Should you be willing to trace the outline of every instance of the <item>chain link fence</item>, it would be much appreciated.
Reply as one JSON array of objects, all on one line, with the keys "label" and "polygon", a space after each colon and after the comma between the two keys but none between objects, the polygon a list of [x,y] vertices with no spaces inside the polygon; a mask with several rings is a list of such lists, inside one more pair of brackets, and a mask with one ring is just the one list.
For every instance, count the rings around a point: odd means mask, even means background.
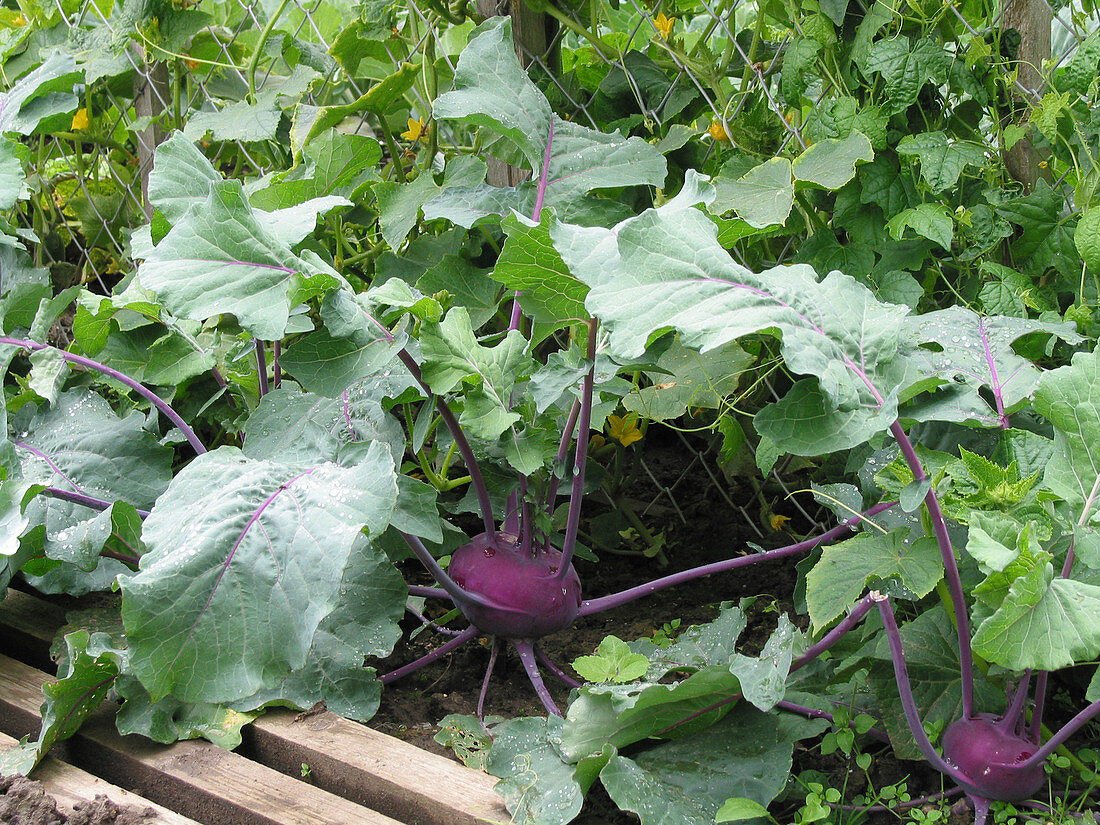
[{"label": "chain link fence", "polygon": [[[282,0],[152,3],[75,3],[59,0],[49,38],[63,44],[85,76],[85,96],[68,129],[31,138],[29,147],[40,209],[22,216],[40,235],[39,264],[51,267],[56,285],[118,278],[129,270],[127,231],[150,218],[145,186],[155,147],[171,129],[185,129],[229,175],[256,176],[288,168],[288,118],[311,107],[353,101],[408,59],[433,64],[440,80],[453,71],[466,20],[498,13],[512,14],[519,55],[560,113],[592,128],[607,128],[609,116],[628,108],[633,114],[609,124],[681,144],[707,130],[719,140],[750,141],[766,131],[776,154],[793,142],[802,149],[820,137],[820,107],[833,105],[838,90],[815,78],[800,101],[786,100],[783,67],[802,55],[820,14],[794,16],[792,27],[759,26],[755,0],[707,0],[651,5],[639,0],[545,7],[538,10],[517,0],[482,0],[475,6]],[[1017,0],[990,6],[984,21],[962,13],[958,3],[941,5],[977,38],[995,29],[1020,31],[1015,86],[1023,103],[1038,102],[1049,74],[1070,63],[1097,29],[1097,13],[1081,2],[1053,8],[1043,0]],[[8,28],[7,84],[50,43],[18,43],[18,18]],[[429,83],[415,83],[407,93],[411,114],[425,119],[430,115]],[[905,0],[899,14],[920,7],[916,0]]]},{"label": "chain link fence", "polygon": [[[75,110],[60,108],[62,121],[52,131],[29,134],[24,141],[32,197],[18,206],[12,223],[35,233],[41,242],[29,246],[38,266],[49,268],[55,289],[88,282],[105,293],[134,270],[129,233],[152,219],[148,187],[155,149],[172,130],[184,130],[226,176],[247,179],[283,173],[296,164],[296,132],[342,106],[352,113],[340,122],[341,131],[369,133],[383,142],[390,157],[410,150],[394,138],[402,124],[357,113],[356,101],[410,63],[420,63],[415,80],[404,87],[401,118],[428,124],[433,96],[448,89],[465,39],[476,20],[497,14],[510,14],[519,58],[561,116],[593,128],[642,135],[669,153],[688,152],[684,167],[702,168],[723,145],[748,146],[758,155],[796,154],[825,137],[845,89],[833,66],[815,64],[821,45],[837,37],[860,41],[859,21],[880,13],[880,28],[902,15],[925,15],[963,27],[973,45],[996,32],[1009,43],[1011,80],[1022,120],[1047,95],[1051,76],[1100,47],[1100,12],[1085,0],[1051,7],[1045,0],[951,3],[936,0],[901,0],[896,9],[859,0],[823,2],[816,8],[767,1],[768,22],[760,20],[761,0],[683,0],[649,3],[638,0],[591,0],[587,3],[527,4],[519,0],[421,0],[397,4],[382,0],[115,0],[56,0],[56,6],[34,6],[37,26],[11,8],[0,19],[0,50],[6,87],[15,89],[22,75],[49,60],[59,61],[56,72],[78,71],[83,79]],[[684,473],[702,465],[716,490],[753,525],[759,521],[730,499],[715,458],[682,441],[691,458]],[[1018,181],[1042,164],[1029,142],[1017,146]],[[527,173],[502,164],[490,165],[490,184],[517,184]],[[677,483],[652,479],[658,493],[677,509]],[[788,243],[776,257],[780,263],[797,252]]]}]

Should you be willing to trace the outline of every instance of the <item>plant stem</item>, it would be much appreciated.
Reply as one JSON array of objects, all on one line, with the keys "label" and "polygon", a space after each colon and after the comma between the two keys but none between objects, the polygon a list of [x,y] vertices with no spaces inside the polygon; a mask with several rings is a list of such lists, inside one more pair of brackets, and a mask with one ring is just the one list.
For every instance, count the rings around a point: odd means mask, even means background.
[{"label": "plant stem", "polygon": [[0,345],[10,345],[32,351],[51,349],[57,351],[63,359],[71,363],[95,370],[119,381],[132,389],[150,402],[181,430],[187,440],[199,455],[208,451],[191,427],[164,401],[151,390],[128,376],[101,363],[85,357],[74,354],[62,349],[28,340],[5,337],[0,337]]},{"label": "plant stem", "polygon": [[[378,124],[388,151],[391,157],[395,176],[400,183],[407,183],[407,178],[403,167],[401,151],[386,120],[384,115],[377,115]],[[426,171],[421,174],[428,174]]]},{"label": "plant stem", "polygon": [[400,359],[429,397],[434,400],[439,415],[450,432],[465,463],[481,510],[483,523],[487,533],[493,534],[496,530],[491,501],[487,487],[470,445],[454,414],[442,399],[433,393],[423,380],[419,366],[411,355],[404,347],[397,352]]},{"label": "plant stem", "polygon": [[476,627],[471,626],[447,642],[423,656],[400,668],[378,677],[380,682],[387,685],[427,665],[450,652],[476,636],[480,633]]},{"label": "plant stem", "polygon": [[596,318],[586,321],[588,329],[587,354],[591,364],[583,379],[581,404],[579,413],[572,486],[566,528],[559,569],[556,574],[557,579],[563,579],[571,568],[571,560],[575,549],[583,499],[584,480],[590,429],[594,387],[595,358],[597,325]]},{"label": "plant stem", "polygon": [[259,395],[261,399],[270,391],[268,380],[267,371],[266,355],[263,342],[259,339],[255,339],[255,345],[259,387]]},{"label": "plant stem", "polygon": [[261,31],[258,41],[247,65],[246,73],[248,86],[248,93],[250,102],[255,103],[256,97],[255,77],[260,59],[267,42],[279,18],[289,4],[289,0],[282,0]]},{"label": "plant stem", "polygon": [[1030,757],[1018,764],[1023,769],[1033,766],[1042,762],[1073,734],[1100,712],[1100,699],[1088,705],[1068,722]]},{"label": "plant stem", "polygon": [[[556,463],[563,463],[568,455],[568,447],[572,440],[581,407],[580,399],[575,399],[569,411],[565,425],[563,429],[556,457]],[[552,473],[547,486],[545,505],[548,515],[552,516],[555,508],[558,488],[560,483],[560,477]]]},{"label": "plant stem", "polygon": [[[960,668],[962,683],[963,714],[966,719],[973,716],[973,665],[967,605],[954,552],[943,514],[934,488],[930,487],[924,501],[942,557],[947,582],[954,608],[959,650]],[[890,428],[916,481],[921,482],[928,478],[912,444],[899,421],[895,421]]]},{"label": "plant stem", "polygon": [[961,771],[945,762],[932,745],[924,729],[913,695],[899,629],[891,607],[889,598],[880,594],[876,598],[889,643],[900,697],[905,717],[916,745],[930,765],[954,781],[969,793],[981,795],[980,791],[972,785]]},{"label": "plant stem", "polygon": [[[41,495],[82,505],[102,512],[113,506],[113,502],[100,499],[81,493],[69,491],[52,487],[47,487],[41,491]],[[139,516],[144,519],[149,515],[149,511],[135,508]]]},{"label": "plant stem", "polygon": [[281,353],[281,341],[277,340],[273,342],[273,357],[272,361],[273,373],[273,386],[276,390],[281,387],[282,376],[280,363]]},{"label": "plant stem", "polygon": [[547,688],[538,669],[532,641],[516,639],[513,644],[519,655],[524,668],[536,692],[543,704],[545,709],[551,714],[561,717],[562,715]]},{"label": "plant stem", "polygon": [[791,545],[760,553],[728,559],[669,575],[618,593],[582,602],[579,615],[584,616],[622,605],[660,590],[718,572],[723,572],[767,560],[781,558],[803,552],[830,541],[849,531],[862,520],[870,518],[894,506],[897,502],[884,502],[816,537]]}]

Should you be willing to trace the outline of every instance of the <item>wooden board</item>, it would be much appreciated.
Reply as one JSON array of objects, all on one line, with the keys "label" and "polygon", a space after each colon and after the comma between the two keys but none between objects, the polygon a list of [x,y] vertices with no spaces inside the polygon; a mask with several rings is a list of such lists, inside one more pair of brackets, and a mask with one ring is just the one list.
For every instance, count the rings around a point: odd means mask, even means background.
[{"label": "wooden board", "polygon": [[[493,790],[496,779],[329,712],[299,714],[289,710],[273,710],[245,729],[245,743],[242,749],[250,759],[297,781],[303,763],[310,767],[310,784],[364,807],[380,811],[407,825],[494,825],[512,820],[498,795]],[[14,641],[16,659],[41,663],[57,630],[64,621],[64,612],[44,599],[9,589],[7,599],[0,602],[0,636],[10,653]],[[19,735],[37,732],[37,707],[42,703],[39,687],[6,683],[0,666],[0,697],[21,696],[17,702],[25,711],[15,711],[9,702],[0,701],[0,728]],[[206,743],[179,743],[206,748],[214,748]],[[67,754],[79,745],[75,743],[64,747]]]},{"label": "wooden board", "polygon": [[[83,801],[89,801],[100,795],[106,797],[119,806],[132,806],[144,811],[152,808],[156,815],[144,820],[149,825],[199,825],[193,820],[182,816],[51,756],[47,756],[34,771],[33,779],[43,784],[47,793],[54,797],[60,812],[68,816],[72,813],[76,804]],[[0,732],[0,749],[15,745],[18,741]]]},{"label": "wooden board", "polygon": [[[202,742],[188,741],[165,747],[139,737],[122,737],[113,729],[113,707],[106,707],[104,713],[95,714],[67,744],[66,752],[75,764],[85,767],[95,766],[96,773],[182,814],[210,825],[398,825],[396,820],[328,792],[282,774],[239,755]],[[37,727],[42,685],[50,679],[46,674],[5,656],[0,656],[0,726],[18,737]]]},{"label": "wooden board", "polygon": [[267,713],[244,731],[250,756],[283,772],[297,771],[303,762],[310,766],[311,776],[318,785],[360,803],[384,811],[406,823],[421,825],[477,825],[511,821],[500,797],[493,790],[496,779],[326,711],[309,715],[280,710]]}]

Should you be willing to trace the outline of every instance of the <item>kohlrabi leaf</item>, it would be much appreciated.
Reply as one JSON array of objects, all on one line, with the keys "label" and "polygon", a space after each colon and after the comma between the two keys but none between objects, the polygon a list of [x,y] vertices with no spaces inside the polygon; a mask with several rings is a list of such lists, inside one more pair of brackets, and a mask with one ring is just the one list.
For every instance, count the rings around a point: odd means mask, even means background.
[{"label": "kohlrabi leaf", "polygon": [[1090,353],[1078,353],[1073,356],[1069,365],[1045,372],[1039,381],[1035,396],[1034,409],[1054,426],[1054,449],[1043,474],[1043,485],[1074,506],[1083,524],[1093,512],[1100,489],[1100,347]]},{"label": "kohlrabi leaf", "polygon": [[716,620],[700,625],[692,625],[679,635],[672,644],[662,649],[654,645],[642,648],[652,663],[646,677],[651,681],[656,682],[671,671],[685,668],[699,670],[714,665],[728,666],[734,656],[737,640],[746,626],[746,619],[743,611],[737,607],[729,607],[721,611]]},{"label": "kohlrabi leaf", "polygon": [[[928,349],[926,372],[956,385],[954,401],[927,409],[920,418],[962,422],[973,421],[989,427],[1005,424],[1008,414],[1023,406],[1035,390],[1041,371],[1034,363],[1013,351],[1012,344],[1028,333],[1042,332],[1058,336],[1070,344],[1081,340],[1071,325],[1046,323],[1028,319],[1004,316],[984,317],[965,307],[957,306],[907,318],[905,322],[906,337]],[[994,402],[992,406],[985,402],[982,392],[987,392]],[[958,394],[959,385],[970,390],[965,394]]]},{"label": "kohlrabi leaf", "polygon": [[423,325],[421,336],[423,359],[422,376],[434,393],[448,393],[463,383],[465,403],[459,419],[466,431],[478,437],[494,440],[520,420],[520,415],[511,409],[510,391],[516,382],[533,371],[536,364],[526,352],[527,340],[516,331],[512,331],[499,343],[492,347],[481,346],[477,341],[465,308],[455,306],[441,323]]},{"label": "kohlrabi leaf", "polygon": [[855,602],[869,582],[894,578],[918,597],[929,594],[943,575],[943,564],[936,541],[929,538],[910,541],[909,530],[903,528],[885,535],[872,531],[863,532],[850,539],[825,548],[820,559],[806,577],[806,601],[812,624],[816,629],[824,628]]},{"label": "kohlrabi leaf", "polygon": [[0,210],[7,211],[14,207],[19,200],[26,197],[29,191],[26,184],[26,177],[20,157],[21,145],[5,138],[0,138]]},{"label": "kohlrabi leaf", "polygon": [[[371,375],[381,384],[380,379],[392,379],[403,387],[411,385],[413,381],[407,370],[396,362],[398,352],[408,339],[404,332],[391,333],[364,307],[365,299],[344,289],[328,294],[322,303],[321,315],[326,327],[306,335],[284,352],[281,363],[284,369],[292,375],[309,391],[329,397],[337,397],[353,383]],[[393,397],[399,396],[401,389],[388,393]]]},{"label": "kohlrabi leaf", "polygon": [[688,735],[711,725],[726,714],[734,705],[739,685],[726,664],[705,667],[677,684],[632,683],[627,685],[592,685],[581,688],[568,710],[562,736],[562,752],[570,762],[600,752],[607,743],[618,748],[656,736],[667,738]]},{"label": "kohlrabi leaf", "polygon": [[343,196],[333,195],[326,195],[272,210],[267,213],[266,219],[268,228],[277,239],[288,246],[296,246],[315,230],[318,217],[325,215],[335,208],[352,206],[352,202]]},{"label": "kohlrabi leaf", "polygon": [[[79,494],[108,502],[123,501],[137,507],[150,507],[171,481],[171,449],[157,443],[157,439],[143,427],[145,418],[137,412],[120,419],[103,398],[87,390],[74,390],[61,395],[56,406],[17,418],[18,430],[14,442],[21,461],[22,481]],[[85,506],[40,495],[23,508],[29,524],[45,524],[45,548],[46,556],[76,564],[88,572],[96,566],[96,557],[111,534],[116,513],[101,514]]]},{"label": "kohlrabi leaf", "polygon": [[[512,207],[530,216],[537,191],[542,191],[544,205],[566,210],[592,190],[639,185],[663,186],[667,166],[661,152],[640,138],[600,132],[555,116],[543,93],[532,83],[520,65],[512,42],[510,19],[493,18],[475,30],[457,65],[454,90],[439,97],[433,106],[433,117],[485,128],[514,145],[536,180],[511,190],[497,190],[474,183],[470,188],[460,187],[441,194],[438,201],[425,205],[425,217],[446,217],[463,226],[469,226],[481,216],[494,213],[505,214]],[[502,155],[505,160],[521,162],[497,143],[486,146],[487,153]],[[540,180],[545,167],[545,181]]]},{"label": "kohlrabi leaf", "polygon": [[493,746],[488,756],[487,771],[500,779],[495,789],[502,797],[516,825],[565,825],[579,815],[585,794],[592,781],[585,774],[596,772],[565,762],[558,749],[562,723],[559,717],[551,716],[547,718],[523,717],[506,721],[493,730]]},{"label": "kohlrabi leaf", "polygon": [[342,576],[365,528],[373,538],[385,528],[398,495],[393,460],[384,444],[374,443],[366,457],[352,468],[329,463],[307,466],[252,459],[227,446],[200,456],[176,476],[145,522],[143,537],[149,548],[136,575],[122,579],[123,615],[136,673],[155,701],[170,693],[183,701],[227,703],[274,689],[287,675],[305,666],[323,620],[338,607],[347,589]]},{"label": "kohlrabi leaf", "polygon": [[388,444],[393,455],[403,455],[405,446],[404,434],[397,420],[385,413],[376,399],[371,397],[372,387],[364,381],[348,386],[337,398],[328,398],[285,388],[272,390],[264,397],[245,425],[243,453],[249,458],[296,463],[329,461],[346,466],[358,463],[366,454],[370,442],[379,441]]},{"label": "kohlrabi leaf", "polygon": [[149,175],[149,202],[172,224],[180,220],[192,205],[206,200],[210,193],[210,184],[222,181],[222,176],[215,170],[210,162],[182,132],[176,132],[157,147],[153,168]]},{"label": "kohlrabi leaf", "polygon": [[341,597],[334,609],[321,620],[304,664],[273,687],[233,703],[231,707],[241,710],[252,710],[274,702],[287,703],[305,709],[322,700],[332,712],[363,722],[375,716],[383,687],[376,678],[374,668],[363,667],[365,657],[384,657],[390,654],[401,633],[398,623],[404,614],[408,595],[408,586],[383,549],[376,543],[359,538],[347,561],[340,580]]},{"label": "kohlrabi leaf", "polygon": [[71,737],[104,700],[118,674],[122,657],[119,651],[88,644],[92,637],[87,631],[77,631],[66,636],[67,666],[57,679],[42,686],[46,701],[43,706],[41,726],[37,742],[0,754],[0,769],[4,774],[19,773],[26,775],[54,744]]},{"label": "kohlrabi leaf", "polygon": [[486,21],[473,31],[455,69],[455,89],[438,97],[432,106],[435,119],[456,119],[486,128],[507,139],[517,147],[531,169],[541,169],[553,112],[545,97],[521,68],[513,44],[511,19],[496,17]]},{"label": "kohlrabi leaf", "polygon": [[[886,429],[894,419],[897,393],[909,382],[899,348],[899,332],[908,308],[880,303],[866,287],[836,271],[820,281],[808,266],[781,266],[756,275],[736,263],[717,242],[715,225],[699,210],[662,208],[620,224],[614,232],[572,229],[560,224],[553,231],[556,246],[575,275],[591,286],[586,307],[610,329],[612,351],[627,357],[639,357],[652,335],[671,328],[679,331],[684,345],[706,351],[748,334],[776,330],[782,337],[781,353],[792,372],[813,375],[817,381],[800,381],[800,397],[769,419],[763,412],[757,416],[758,429],[783,449],[802,454],[820,454],[819,438],[831,449],[853,446]],[[825,413],[829,430],[779,427],[788,418],[810,423]]]},{"label": "kohlrabi leaf", "polygon": [[723,720],[700,733],[663,744],[632,757],[614,756],[599,775],[603,784],[618,807],[638,813],[642,825],[713,825],[717,811],[728,797],[744,797],[766,806],[782,791],[788,779],[795,741],[818,734],[826,724],[821,720],[806,720],[788,715],[779,717],[763,714],[746,704],[741,704]]},{"label": "kohlrabi leaf", "polygon": [[780,618],[776,629],[769,638],[758,656],[753,657],[738,653],[733,654],[730,661],[730,671],[738,678],[744,698],[761,711],[768,711],[784,697],[787,678],[793,658],[796,639],[796,629],[784,613]]},{"label": "kohlrabi leaf", "polygon": [[587,286],[571,275],[550,239],[549,225],[553,215],[544,211],[540,224],[534,224],[514,213],[501,222],[507,237],[491,277],[513,290],[519,290],[522,309],[536,322],[551,325],[551,329],[568,323],[587,319],[588,315],[584,307],[584,298],[588,291]]},{"label": "kohlrabi leaf", "polygon": [[176,316],[203,321],[221,313],[233,314],[244,328],[261,340],[281,340],[286,333],[291,308],[340,284],[340,278],[315,255],[300,257],[264,225],[265,213],[255,211],[249,206],[238,181],[211,182],[207,200],[194,204],[151,251],[139,268],[138,276],[143,286],[154,291],[165,307]]},{"label": "kohlrabi leaf", "polygon": [[115,718],[116,727],[121,734],[139,734],[156,742],[168,744],[182,740],[203,738],[223,748],[232,750],[240,746],[242,739],[242,729],[260,714],[239,712],[218,704],[183,702],[170,695],[158,702],[153,702],[139,680],[130,674],[121,674],[115,681],[115,691],[124,701]]},{"label": "kohlrabi leaf", "polygon": [[1100,652],[1100,587],[1056,576],[1050,563],[1034,564],[1013,580],[999,607],[978,626],[973,638],[974,652],[985,660],[1013,670],[1056,670],[1087,659],[1094,659]]}]

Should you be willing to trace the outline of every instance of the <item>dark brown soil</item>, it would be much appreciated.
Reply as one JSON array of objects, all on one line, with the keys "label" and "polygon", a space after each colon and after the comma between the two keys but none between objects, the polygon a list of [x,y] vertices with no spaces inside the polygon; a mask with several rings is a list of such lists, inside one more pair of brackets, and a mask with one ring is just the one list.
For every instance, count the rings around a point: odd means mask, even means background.
[{"label": "dark brown soil", "polygon": [[[775,506],[777,512],[794,517],[787,526],[799,529],[798,535],[757,524],[766,537],[762,538],[729,503],[700,466],[685,474],[692,452],[677,435],[651,428],[644,457],[655,478],[633,488],[631,498],[639,512],[648,509],[644,519],[651,532],[666,531],[668,563],[665,567],[650,559],[605,554],[598,564],[580,561],[577,565],[587,597],[603,596],[676,571],[750,552],[747,542],[774,548],[797,541],[813,529],[793,506]],[[778,607],[797,622],[805,623],[792,609],[798,557],[701,579],[662,591],[619,608],[581,619],[569,631],[544,638],[541,646],[558,665],[575,677],[569,664],[579,656],[591,653],[608,634],[629,640],[652,635],[665,624],[679,618],[682,626],[710,621],[717,615],[719,603],[758,595],[741,642],[747,653],[756,652],[775,626]],[[433,740],[440,720],[449,713],[475,714],[479,688],[489,656],[489,639],[479,639],[383,691],[382,707],[370,726],[434,752],[450,756],[450,751]],[[546,714],[512,650],[498,659],[484,713],[506,717]],[[913,797],[939,789],[938,775],[916,763],[897,761],[885,753],[872,762],[876,788],[906,779]],[[830,775],[832,787],[852,787],[856,774],[865,783],[862,773],[840,759],[822,758],[815,747],[797,750],[795,771],[811,768]],[[588,797],[583,814],[575,821],[584,825],[625,825],[639,821],[634,815],[619,811],[596,782]],[[404,641],[380,670],[400,666],[426,653],[445,639],[427,630],[410,643]],[[729,485],[724,491],[734,502],[743,502],[748,513],[759,513],[754,492]],[[566,705],[569,688],[547,674],[547,685],[561,708]],[[882,813],[861,820],[869,825],[896,823],[899,815]],[[672,489],[676,504],[659,488]],[[586,508],[586,518],[599,508]],[[812,502],[803,504],[814,515]]]},{"label": "dark brown soil", "polygon": [[105,796],[97,795],[94,800],[76,803],[73,813],[67,815],[59,811],[55,799],[46,793],[42,783],[20,776],[0,777],[0,823],[7,825],[142,825],[157,817],[156,811],[151,808],[142,809],[134,806],[119,806]]}]

